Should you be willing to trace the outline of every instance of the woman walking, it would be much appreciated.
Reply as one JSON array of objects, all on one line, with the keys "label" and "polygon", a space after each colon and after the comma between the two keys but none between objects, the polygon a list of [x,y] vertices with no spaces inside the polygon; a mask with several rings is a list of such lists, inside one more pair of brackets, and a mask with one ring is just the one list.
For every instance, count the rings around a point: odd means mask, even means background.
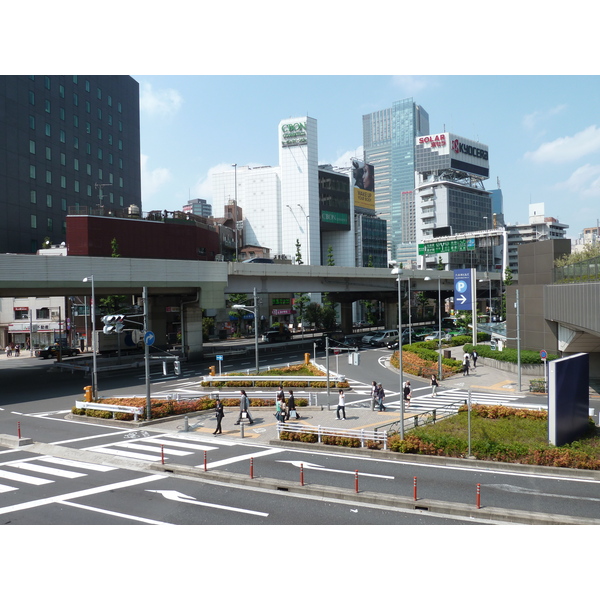
[{"label": "woman walking", "polygon": [[431,377],[431,383],[432,397],[436,397],[437,391],[439,384],[435,375],[436,374],[432,374]]},{"label": "woman walking", "polygon": [[340,390],[339,393],[337,409],[336,414],[336,420],[340,420],[340,410],[343,416],[342,420],[346,420],[345,405],[345,398],[343,390]]},{"label": "woman walking", "polygon": [[407,409],[410,405],[411,395],[410,381],[405,381],[403,389],[403,396]]}]

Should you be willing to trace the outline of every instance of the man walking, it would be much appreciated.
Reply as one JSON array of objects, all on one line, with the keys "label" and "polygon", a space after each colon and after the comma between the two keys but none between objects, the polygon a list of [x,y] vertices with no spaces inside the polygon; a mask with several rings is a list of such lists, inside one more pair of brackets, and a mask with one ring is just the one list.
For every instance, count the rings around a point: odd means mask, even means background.
[{"label": "man walking", "polygon": [[245,412],[249,421],[252,426],[253,422],[249,409],[250,403],[245,391],[246,390],[241,390],[240,393],[241,394],[240,401],[240,411],[239,415],[238,420],[234,425],[239,425],[243,417]]},{"label": "man walking", "polygon": [[336,420],[340,420],[340,410],[343,416],[342,420],[346,420],[345,405],[345,398],[343,390],[340,390],[339,392],[337,409],[336,414]]}]

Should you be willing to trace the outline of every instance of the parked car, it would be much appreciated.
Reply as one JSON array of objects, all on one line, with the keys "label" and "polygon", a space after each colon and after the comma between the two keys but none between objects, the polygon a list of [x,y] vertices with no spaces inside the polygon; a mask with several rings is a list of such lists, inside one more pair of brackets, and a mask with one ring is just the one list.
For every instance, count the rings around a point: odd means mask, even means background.
[{"label": "parked car", "polygon": [[292,336],[288,329],[283,329],[280,331],[268,331],[264,334],[263,339],[265,342],[270,343],[285,342],[290,340]]},{"label": "parked car", "polygon": [[[423,340],[428,341],[438,340],[439,338],[439,332],[435,332],[426,336]],[[441,336],[442,341],[450,341],[452,337],[452,335],[448,333],[443,332],[442,331]]]},{"label": "parked car", "polygon": [[386,330],[379,332],[370,339],[369,344],[372,346],[378,346],[376,347],[384,346],[390,343],[397,341],[399,335],[397,330]]},{"label": "parked car", "polygon": [[363,336],[360,340],[362,345],[370,345],[370,342],[373,337],[378,334],[382,332],[380,331],[371,331]]},{"label": "parked car", "polygon": [[55,344],[36,350],[36,356],[43,359],[53,358],[57,358],[60,350],[62,357],[68,357],[78,355],[80,350],[66,346],[60,346],[57,344]]}]

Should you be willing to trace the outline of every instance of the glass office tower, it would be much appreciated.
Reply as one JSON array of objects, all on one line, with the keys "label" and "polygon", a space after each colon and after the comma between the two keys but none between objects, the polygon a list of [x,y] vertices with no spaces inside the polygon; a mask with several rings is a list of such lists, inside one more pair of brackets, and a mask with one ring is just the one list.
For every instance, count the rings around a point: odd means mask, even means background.
[{"label": "glass office tower", "polygon": [[406,264],[411,260],[416,260],[416,250],[414,226],[405,227],[403,223],[403,213],[408,220],[407,207],[403,208],[402,200],[407,198],[406,192],[413,194],[415,185],[414,153],[415,149],[415,137],[429,133],[429,116],[422,107],[414,103],[412,98],[394,102],[391,108],[385,109],[363,116],[363,142],[366,162],[375,165],[375,191],[377,215],[387,221],[388,233],[388,252],[392,260],[399,260]]}]

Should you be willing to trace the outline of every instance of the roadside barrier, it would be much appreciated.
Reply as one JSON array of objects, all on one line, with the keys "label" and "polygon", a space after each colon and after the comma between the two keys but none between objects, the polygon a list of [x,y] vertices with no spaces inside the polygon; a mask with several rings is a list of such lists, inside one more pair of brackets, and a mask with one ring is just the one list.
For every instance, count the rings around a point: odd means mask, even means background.
[{"label": "roadside barrier", "polygon": [[367,430],[363,429],[359,430],[338,428],[334,428],[319,426],[316,427],[298,423],[285,423],[277,422],[277,429],[278,439],[281,439],[281,432],[287,432],[301,434],[313,434],[317,436],[318,443],[322,443],[323,436],[329,436],[343,438],[359,439],[362,449],[366,446],[368,441],[371,441],[383,444],[383,449],[387,451],[387,439],[388,435],[386,431]]}]

